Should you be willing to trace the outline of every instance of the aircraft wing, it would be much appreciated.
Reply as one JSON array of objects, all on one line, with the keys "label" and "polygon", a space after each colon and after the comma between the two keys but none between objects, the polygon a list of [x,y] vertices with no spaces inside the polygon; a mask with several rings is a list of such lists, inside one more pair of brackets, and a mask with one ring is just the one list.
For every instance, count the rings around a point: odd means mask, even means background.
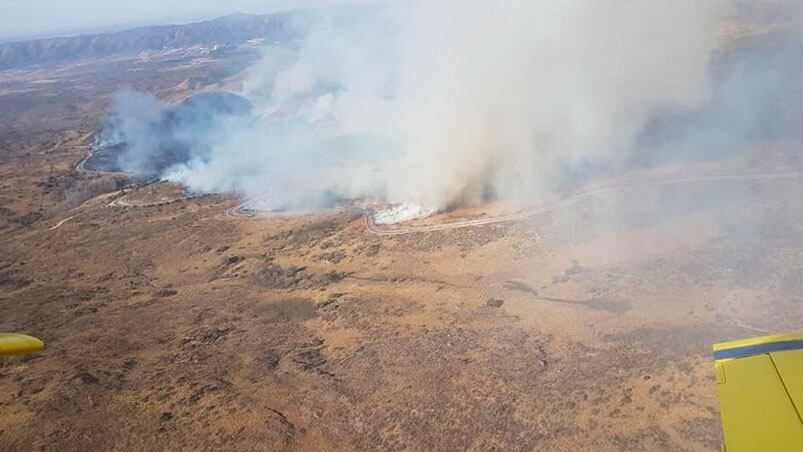
[{"label": "aircraft wing", "polygon": [[30,336],[22,334],[10,333],[0,333],[0,357],[5,356],[31,353],[41,351],[44,347],[44,343],[40,340]]},{"label": "aircraft wing", "polygon": [[723,451],[731,452],[748,451],[803,451],[803,347],[803,333],[761,337],[717,344],[713,345],[717,383],[724,437]]}]

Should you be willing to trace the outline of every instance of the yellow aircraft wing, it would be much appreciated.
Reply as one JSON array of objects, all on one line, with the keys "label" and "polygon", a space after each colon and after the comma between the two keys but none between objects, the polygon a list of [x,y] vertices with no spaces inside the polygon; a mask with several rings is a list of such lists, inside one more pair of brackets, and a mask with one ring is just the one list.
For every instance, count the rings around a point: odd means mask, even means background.
[{"label": "yellow aircraft wing", "polygon": [[803,451],[803,349],[803,333],[761,337],[717,344],[713,345],[718,390],[724,437],[723,451],[731,452],[750,451]]},{"label": "yellow aircraft wing", "polygon": [[22,334],[10,333],[0,333],[0,357],[5,356],[32,353],[40,351],[44,348],[44,343],[40,340],[30,336]]}]

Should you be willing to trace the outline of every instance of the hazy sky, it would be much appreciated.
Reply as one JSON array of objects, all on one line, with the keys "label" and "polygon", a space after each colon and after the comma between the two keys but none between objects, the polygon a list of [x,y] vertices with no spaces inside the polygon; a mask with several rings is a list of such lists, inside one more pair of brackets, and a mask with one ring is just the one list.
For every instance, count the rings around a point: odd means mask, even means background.
[{"label": "hazy sky", "polygon": [[235,12],[261,13],[299,7],[337,3],[343,2],[335,0],[124,0],[0,0],[0,40],[5,40],[73,33],[108,28],[118,28],[128,26],[172,22],[190,22]]}]

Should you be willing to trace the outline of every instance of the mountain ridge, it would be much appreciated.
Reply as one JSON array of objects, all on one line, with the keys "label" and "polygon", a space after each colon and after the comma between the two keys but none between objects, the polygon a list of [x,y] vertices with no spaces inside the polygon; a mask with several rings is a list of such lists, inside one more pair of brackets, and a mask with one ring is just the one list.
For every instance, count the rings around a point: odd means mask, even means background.
[{"label": "mountain ridge", "polygon": [[293,40],[301,36],[309,15],[303,10],[263,15],[256,15],[239,13],[220,17],[211,20],[179,25],[165,25],[143,26],[121,31],[0,43],[0,70],[15,69],[33,66],[54,64],[121,54],[184,48],[196,46],[237,46],[254,39],[269,39],[279,41]]}]

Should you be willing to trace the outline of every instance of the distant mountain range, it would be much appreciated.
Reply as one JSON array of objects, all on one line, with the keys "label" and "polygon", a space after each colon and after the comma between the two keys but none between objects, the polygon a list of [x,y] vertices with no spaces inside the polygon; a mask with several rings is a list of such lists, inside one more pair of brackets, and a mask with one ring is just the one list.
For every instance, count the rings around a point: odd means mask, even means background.
[{"label": "distant mountain range", "polygon": [[310,15],[302,10],[284,13],[265,15],[234,14],[207,21],[182,25],[147,26],[118,32],[83,35],[71,37],[42,39],[0,44],[0,70],[61,63],[87,58],[98,58],[118,54],[134,54],[144,51],[158,51],[199,46],[237,46],[254,39],[265,39],[269,41],[285,41],[300,38],[309,23]]}]

